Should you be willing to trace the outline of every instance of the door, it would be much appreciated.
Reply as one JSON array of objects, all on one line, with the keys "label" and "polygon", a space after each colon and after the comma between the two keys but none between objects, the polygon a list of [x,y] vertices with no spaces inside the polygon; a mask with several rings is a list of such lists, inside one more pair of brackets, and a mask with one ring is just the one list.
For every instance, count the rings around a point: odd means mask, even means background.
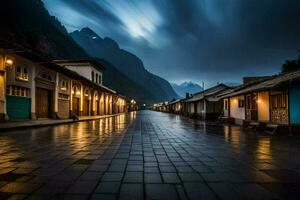
[{"label": "door", "polygon": [[31,100],[30,98],[14,96],[6,96],[7,105],[6,103],[7,113],[8,115],[10,120],[25,119],[30,119],[31,105]]},{"label": "door", "polygon": [[252,93],[251,102],[251,120],[257,121],[258,119],[258,94],[256,93]]},{"label": "door", "polygon": [[248,94],[246,97],[246,120],[250,121],[251,120],[257,121],[258,119],[258,105],[257,100],[258,102],[258,97],[257,93],[251,93],[253,94]]},{"label": "door", "polygon": [[83,113],[84,111],[83,115],[85,116],[89,116],[89,112],[90,114],[89,109],[89,105],[90,101],[86,99],[84,100],[83,109]]},{"label": "door", "polygon": [[100,115],[104,115],[104,102],[102,100],[100,103]]},{"label": "door", "polygon": [[81,99],[74,97],[73,96],[73,101],[72,110],[78,117],[79,115],[79,100]]},{"label": "door", "polygon": [[100,106],[99,101],[96,101],[96,115],[100,115]]},{"label": "door", "polygon": [[36,114],[37,118],[48,118],[50,117],[51,105],[51,91],[49,90],[44,89],[40,88],[36,88]]},{"label": "door", "polygon": [[198,113],[197,106],[197,102],[194,102],[194,113],[197,114]]}]

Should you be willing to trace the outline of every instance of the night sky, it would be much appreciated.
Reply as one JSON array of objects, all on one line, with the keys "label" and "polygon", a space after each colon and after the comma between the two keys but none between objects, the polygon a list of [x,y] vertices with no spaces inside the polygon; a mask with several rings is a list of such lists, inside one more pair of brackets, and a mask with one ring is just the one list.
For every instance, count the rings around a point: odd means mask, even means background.
[{"label": "night sky", "polygon": [[55,15],[66,27],[69,32],[88,26],[102,37],[109,37],[117,41],[123,49],[130,51],[140,57],[148,70],[172,82],[193,81],[199,83],[205,81],[206,85],[212,85],[218,82],[240,82],[242,76],[268,75],[280,72],[281,64],[287,59],[296,58],[300,49],[300,0],[173,0],[134,0],[130,1],[120,0],[44,0],[45,4],[51,15]]}]

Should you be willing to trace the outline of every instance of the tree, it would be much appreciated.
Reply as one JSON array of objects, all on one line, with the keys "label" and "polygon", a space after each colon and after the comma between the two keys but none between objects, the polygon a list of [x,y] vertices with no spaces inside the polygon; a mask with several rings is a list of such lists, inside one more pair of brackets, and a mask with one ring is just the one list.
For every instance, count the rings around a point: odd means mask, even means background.
[{"label": "tree", "polygon": [[300,69],[300,52],[299,50],[299,55],[297,59],[295,60],[286,60],[285,62],[282,66],[282,71],[283,73],[286,72],[292,71],[298,69]]}]

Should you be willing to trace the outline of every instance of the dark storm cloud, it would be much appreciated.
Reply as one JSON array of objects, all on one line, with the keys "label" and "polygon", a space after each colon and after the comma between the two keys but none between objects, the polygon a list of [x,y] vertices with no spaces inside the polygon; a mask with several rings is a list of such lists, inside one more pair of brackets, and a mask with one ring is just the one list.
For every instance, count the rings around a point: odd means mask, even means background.
[{"label": "dark storm cloud", "polygon": [[300,16],[300,0],[285,0],[204,0],[186,1],[180,0],[148,1],[126,1],[122,0],[106,1],[94,0],[86,1],[80,0],[76,1],[66,0],[45,0],[46,7],[64,23],[70,31],[86,26],[90,27],[102,36],[112,37],[124,48],[132,51],[143,59],[147,69],[172,81],[194,80],[199,82],[203,80],[211,84],[222,81],[229,82],[235,82],[245,75],[264,75],[278,72],[282,63],[286,59],[295,57],[300,46],[300,28],[299,24]]}]

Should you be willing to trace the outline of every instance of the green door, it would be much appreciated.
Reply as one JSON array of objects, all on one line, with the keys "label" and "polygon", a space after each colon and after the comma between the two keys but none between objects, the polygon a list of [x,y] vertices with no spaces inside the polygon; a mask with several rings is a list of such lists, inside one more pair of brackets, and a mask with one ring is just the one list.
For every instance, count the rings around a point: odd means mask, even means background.
[{"label": "green door", "polygon": [[31,100],[30,98],[14,96],[6,96],[7,108],[7,113],[9,117],[10,120],[26,119],[30,119],[31,104]]}]

